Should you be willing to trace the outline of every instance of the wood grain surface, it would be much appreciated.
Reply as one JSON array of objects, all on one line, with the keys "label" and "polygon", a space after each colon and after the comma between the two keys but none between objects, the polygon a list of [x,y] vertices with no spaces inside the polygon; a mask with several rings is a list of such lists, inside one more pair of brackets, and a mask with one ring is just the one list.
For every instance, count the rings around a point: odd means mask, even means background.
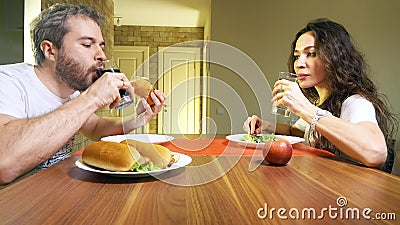
[{"label": "wood grain surface", "polygon": [[[75,156],[52,167],[25,179],[0,191],[0,224],[181,224],[375,224],[396,224],[400,216],[400,178],[377,170],[354,165],[327,157],[311,156],[296,156],[285,166],[271,166],[264,163],[251,173],[249,169],[250,157],[241,157],[236,164],[237,157],[227,156],[222,158],[215,156],[192,156],[193,161],[188,167],[166,173],[161,176],[166,182],[152,177],[138,178],[122,178],[103,175],[82,170],[73,164],[81,157]],[[360,218],[345,217],[345,211],[358,209],[360,213]],[[199,185],[177,186],[171,182],[205,182]],[[315,213],[301,218],[301,214],[304,209],[315,209]],[[374,219],[377,215],[396,216],[396,220],[391,219],[381,220]],[[361,212],[366,208],[371,208],[370,219],[363,218]],[[346,200],[345,205],[339,206],[338,200]],[[300,213],[297,219],[290,218],[296,216],[296,210]],[[225,171],[230,165],[234,165],[229,171]],[[313,219],[313,215],[322,217]],[[206,182],[211,177],[217,178]]]}]

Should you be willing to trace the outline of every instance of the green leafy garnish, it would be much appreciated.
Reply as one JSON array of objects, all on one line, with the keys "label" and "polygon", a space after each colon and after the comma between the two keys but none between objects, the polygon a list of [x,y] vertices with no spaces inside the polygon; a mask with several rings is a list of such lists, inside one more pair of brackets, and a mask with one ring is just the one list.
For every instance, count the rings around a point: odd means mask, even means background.
[{"label": "green leafy garnish", "polygon": [[154,166],[153,162],[149,162],[147,165],[143,165],[141,166],[140,164],[136,163],[134,165],[131,169],[131,171],[136,172],[146,172],[156,170],[160,170],[160,168]]},{"label": "green leafy garnish", "polygon": [[264,143],[270,140],[274,139],[274,134],[264,135],[265,134],[257,135],[249,135],[247,134],[240,138],[241,141],[243,141],[255,143]]}]

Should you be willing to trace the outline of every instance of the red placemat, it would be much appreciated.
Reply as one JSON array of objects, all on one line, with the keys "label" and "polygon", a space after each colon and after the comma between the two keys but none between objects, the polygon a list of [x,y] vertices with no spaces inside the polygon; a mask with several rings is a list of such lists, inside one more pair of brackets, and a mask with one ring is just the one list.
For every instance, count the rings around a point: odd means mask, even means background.
[{"label": "red placemat", "polygon": [[[175,139],[170,142],[164,143],[162,145],[170,149],[171,151],[181,153],[192,156],[203,156],[210,155],[208,156],[231,155],[239,155],[250,156],[254,154],[258,155],[262,155],[262,149],[247,148],[237,143],[228,141],[227,139],[221,138],[214,139]],[[300,143],[292,144],[293,148],[293,156],[333,156],[334,154],[330,152],[323,150],[311,147],[307,145]],[[82,155],[83,149],[82,150],[75,152],[74,155]]]}]

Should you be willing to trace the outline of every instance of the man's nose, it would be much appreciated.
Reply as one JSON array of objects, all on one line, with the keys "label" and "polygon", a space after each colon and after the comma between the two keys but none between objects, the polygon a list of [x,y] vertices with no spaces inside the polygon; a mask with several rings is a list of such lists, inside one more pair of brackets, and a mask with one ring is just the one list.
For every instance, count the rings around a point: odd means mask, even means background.
[{"label": "man's nose", "polygon": [[106,56],[102,48],[100,46],[95,56],[95,60],[98,61],[104,61],[106,60]]}]

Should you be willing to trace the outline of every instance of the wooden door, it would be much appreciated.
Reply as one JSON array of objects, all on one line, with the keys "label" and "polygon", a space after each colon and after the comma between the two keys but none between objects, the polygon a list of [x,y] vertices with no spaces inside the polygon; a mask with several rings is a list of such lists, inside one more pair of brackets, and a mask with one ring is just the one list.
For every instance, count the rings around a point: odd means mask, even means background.
[{"label": "wooden door", "polygon": [[200,95],[201,91],[200,80],[200,48],[186,47],[167,47],[169,48],[160,49],[158,53],[159,71],[158,88],[168,95],[162,112],[158,113],[158,133],[175,134],[197,134],[201,133],[200,125],[201,111],[200,107],[201,103]]},{"label": "wooden door", "polygon": [[149,70],[148,66],[144,67],[144,66],[140,67],[143,63],[149,56],[149,47],[147,46],[115,46],[113,52],[113,59],[118,62],[117,63],[121,70],[128,78],[129,79],[131,79],[132,75],[137,72],[138,68],[140,68],[140,74],[143,74],[143,76],[147,76],[147,78],[149,74],[148,70]]}]

